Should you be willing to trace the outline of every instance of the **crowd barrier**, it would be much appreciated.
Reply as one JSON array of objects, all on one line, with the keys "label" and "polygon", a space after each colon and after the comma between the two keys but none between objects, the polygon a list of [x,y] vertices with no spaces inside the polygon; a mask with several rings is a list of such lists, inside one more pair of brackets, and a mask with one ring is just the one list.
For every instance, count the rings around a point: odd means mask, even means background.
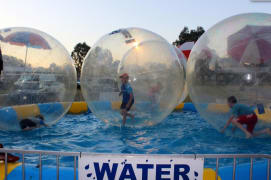
[{"label": "crowd barrier", "polygon": [[[84,155],[90,154],[92,153],[72,152],[42,151],[17,150],[5,149],[0,149],[0,152],[4,152],[6,157],[8,153],[15,153],[21,155],[21,162],[15,163],[9,163],[5,160],[4,162],[0,163],[0,180],[10,180],[41,179],[62,179],[66,180],[73,179],[75,180],[78,179],[78,160],[79,156]],[[254,179],[257,180],[261,180],[270,179],[270,163],[271,155],[261,154],[263,155],[255,154],[181,154],[177,156],[183,157],[196,158],[204,158],[204,161],[208,160],[212,160],[216,162],[216,167],[212,168],[206,168],[204,165],[203,178],[205,180],[227,180],[234,179],[250,180]],[[62,167],[60,163],[60,158],[64,156],[73,157],[73,167]],[[38,166],[25,163],[26,159],[25,154],[37,155],[39,158]],[[43,165],[44,158],[49,155],[56,157],[56,161],[55,166],[49,166]],[[232,159],[234,163],[230,166],[220,167],[219,163],[221,159]],[[250,159],[250,163],[240,164],[236,163],[238,159],[245,159]],[[259,158],[261,158],[261,161],[254,161]],[[133,156],[133,154],[126,154],[129,156]],[[103,154],[106,156],[107,154]]]}]

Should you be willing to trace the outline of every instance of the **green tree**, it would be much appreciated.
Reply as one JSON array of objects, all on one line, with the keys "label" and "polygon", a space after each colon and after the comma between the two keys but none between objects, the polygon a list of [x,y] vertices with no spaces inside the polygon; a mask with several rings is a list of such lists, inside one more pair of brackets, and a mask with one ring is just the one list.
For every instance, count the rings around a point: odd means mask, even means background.
[{"label": "green tree", "polygon": [[181,32],[178,39],[174,42],[172,43],[177,46],[178,46],[184,43],[185,42],[192,41],[196,42],[201,35],[205,32],[204,28],[200,26],[198,26],[196,30],[193,29],[189,31],[189,28],[185,26]]},{"label": "green tree", "polygon": [[74,60],[75,66],[77,73],[77,77],[80,77],[81,71],[82,66],[84,58],[88,52],[90,48],[90,46],[89,46],[84,42],[82,43],[78,43],[74,48],[74,49],[71,54],[72,59]]}]

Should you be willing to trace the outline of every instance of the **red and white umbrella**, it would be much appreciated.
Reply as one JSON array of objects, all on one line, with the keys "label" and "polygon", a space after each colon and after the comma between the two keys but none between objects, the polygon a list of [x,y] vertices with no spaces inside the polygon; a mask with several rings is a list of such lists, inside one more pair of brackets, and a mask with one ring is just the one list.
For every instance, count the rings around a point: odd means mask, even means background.
[{"label": "red and white umbrella", "polygon": [[25,65],[26,65],[28,50],[28,48],[43,49],[48,50],[52,49],[51,48],[49,44],[42,36],[36,33],[32,32],[23,31],[19,31],[10,34],[2,40],[10,44],[18,46],[26,46]]},{"label": "red and white umbrella", "polygon": [[4,38],[4,41],[9,43],[12,44],[20,46],[24,46],[41,49],[51,49],[51,48],[48,43],[43,37],[38,34],[32,32],[20,31],[19,32],[15,32],[11,34]]},{"label": "red and white umbrella", "polygon": [[270,63],[271,61],[271,26],[256,26],[248,25],[243,28],[237,32],[228,37],[228,48],[227,50],[229,55],[234,59],[242,64],[253,65],[257,65],[264,64],[269,61]]},{"label": "red and white umbrella", "polygon": [[195,43],[196,42],[186,42],[184,43],[178,47],[183,53],[185,56],[187,60],[188,60],[190,53]]}]

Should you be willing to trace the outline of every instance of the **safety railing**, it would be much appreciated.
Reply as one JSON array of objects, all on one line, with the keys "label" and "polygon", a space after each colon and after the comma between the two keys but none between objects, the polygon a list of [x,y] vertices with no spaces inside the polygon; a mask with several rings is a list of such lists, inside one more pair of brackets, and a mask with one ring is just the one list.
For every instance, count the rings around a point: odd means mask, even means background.
[{"label": "safety railing", "polygon": [[[73,167],[74,171],[74,180],[78,179],[77,178],[77,158],[79,158],[82,154],[86,155],[90,154],[92,155],[96,153],[78,152],[67,152],[51,151],[29,150],[6,149],[4,149],[0,148],[0,152],[5,153],[5,180],[9,179],[8,178],[8,171],[7,167],[8,162],[7,161],[8,153],[12,153],[21,154],[22,156],[22,180],[25,180],[25,154],[35,154],[39,155],[39,179],[42,180],[42,156],[45,155],[51,155],[56,156],[56,179],[59,180],[59,168],[60,164],[59,162],[59,158],[64,156],[73,157],[74,161]],[[233,168],[232,179],[235,180],[236,168],[237,163],[237,159],[240,159],[245,158],[250,159],[249,179],[252,180],[253,174],[253,163],[255,158],[262,158],[267,160],[267,175],[266,173],[267,180],[269,180],[270,176],[270,163],[271,155],[267,154],[179,154],[176,156],[180,157],[191,158],[204,158],[204,160],[209,159],[215,159],[216,161],[216,166],[215,170],[216,174],[216,180],[218,180],[218,176],[219,162],[220,159],[233,159]],[[137,156],[136,153],[132,155]],[[132,154],[129,154],[130,157]],[[159,156],[161,155],[156,155]]]}]

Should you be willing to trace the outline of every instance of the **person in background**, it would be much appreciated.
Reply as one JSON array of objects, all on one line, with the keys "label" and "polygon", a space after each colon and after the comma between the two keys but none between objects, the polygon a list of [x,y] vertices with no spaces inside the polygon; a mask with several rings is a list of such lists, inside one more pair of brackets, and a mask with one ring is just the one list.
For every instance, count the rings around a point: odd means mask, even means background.
[{"label": "person in background", "polygon": [[133,119],[134,117],[135,116],[127,112],[131,109],[131,108],[134,103],[134,97],[132,88],[128,81],[129,79],[129,75],[127,73],[123,73],[120,77],[122,83],[121,88],[121,92],[119,94],[120,97],[122,94],[122,103],[120,108],[121,110],[121,114],[123,117],[122,125],[125,126],[126,122],[127,116],[131,117]]},{"label": "person in background", "polygon": [[[223,133],[225,130],[231,123],[244,132],[246,136],[246,138],[250,138],[253,136],[261,135],[262,134],[266,134],[271,135],[271,132],[269,128],[264,129],[259,131],[254,132],[254,129],[258,121],[258,117],[257,116],[252,108],[246,105],[237,103],[237,100],[235,96],[231,96],[227,98],[228,104],[228,105],[231,109],[231,113],[232,115],[229,119],[224,127],[221,131]],[[243,125],[246,125],[246,128],[243,127]],[[235,129],[234,127],[233,130]]]},{"label": "person in background", "polygon": [[159,96],[161,92],[161,90],[163,87],[161,83],[162,82],[158,82],[155,86],[151,86],[150,90],[149,91],[148,95],[150,99],[151,105],[151,109],[155,109],[157,104],[158,102],[159,104]]},{"label": "person in background", "polygon": [[3,59],[1,49],[0,47],[0,76],[1,76],[3,69]]},{"label": "person in background", "polygon": [[36,115],[38,116],[26,118],[21,120],[20,122],[20,126],[22,130],[27,131],[25,130],[30,130],[41,127],[41,126],[45,126],[47,127],[48,125],[44,123],[44,117],[41,115]]}]

